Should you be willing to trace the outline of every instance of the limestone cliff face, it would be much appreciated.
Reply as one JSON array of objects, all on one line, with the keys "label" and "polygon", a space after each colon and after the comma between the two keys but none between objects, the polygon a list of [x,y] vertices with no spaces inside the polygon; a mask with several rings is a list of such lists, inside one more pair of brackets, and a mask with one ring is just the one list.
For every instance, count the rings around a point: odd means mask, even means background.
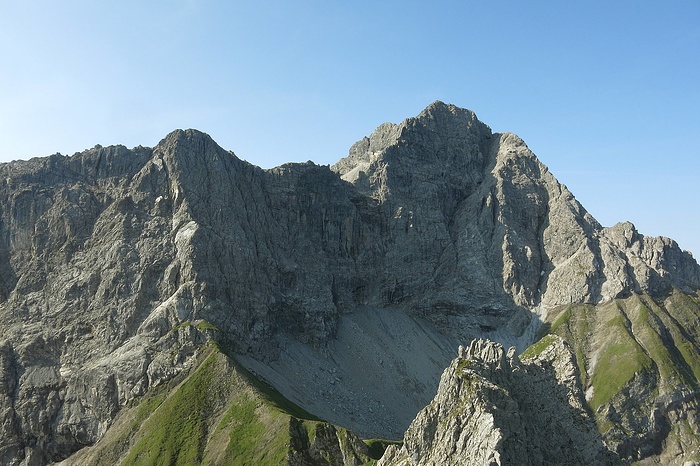
[{"label": "limestone cliff face", "polygon": [[[332,336],[337,312],[333,296],[334,274],[342,274],[343,254],[335,255],[344,245],[324,239],[324,234],[352,222],[354,208],[340,180],[327,169],[309,165],[282,167],[267,174],[218,147],[207,135],[194,131],[175,131],[153,149],[97,148],[69,158],[60,155],[2,166],[3,184],[0,189],[2,284],[1,408],[2,416],[0,462],[32,464],[58,460],[101,438],[122,406],[186,369],[197,347],[215,334],[241,351],[267,357],[275,351],[268,347],[270,334],[283,331],[304,341],[319,342]],[[192,323],[192,330],[172,331]]]},{"label": "limestone cliff face", "polygon": [[[539,321],[531,314],[569,303],[597,303],[638,292],[660,297],[674,288],[691,294],[700,288],[700,267],[671,240],[643,237],[630,223],[603,229],[514,134],[495,134],[470,111],[437,102],[399,125],[385,124],[351,148],[349,156],[330,168],[304,162],[263,170],[241,160],[198,130],[174,131],[153,148],[97,147],[71,157],[59,155],[0,165],[0,436],[0,464],[38,464],[61,460],[102,438],[122,408],[148,391],[167,383],[188,369],[199,347],[212,338],[265,365],[280,355],[279,336],[322,350],[335,341],[340,318],[359,309],[398,310],[414,318],[427,320],[442,336],[468,341],[481,336],[528,346]],[[385,368],[380,360],[368,381],[406,373],[400,365]],[[397,335],[396,342],[411,341],[412,335]],[[352,412],[338,415],[352,424]]]},{"label": "limestone cliff face", "polygon": [[391,446],[378,464],[384,466],[409,464],[414,466],[443,465],[539,465],[543,464],[588,465],[623,464],[606,449],[592,419],[586,411],[574,356],[569,347],[557,336],[542,343],[541,352],[521,361],[512,349],[506,353],[500,344],[482,340],[474,340],[466,350],[460,346],[460,354],[443,373],[437,393],[433,401],[420,412],[407,431],[401,448]]},{"label": "limestone cliff face", "polygon": [[[657,295],[675,286],[691,293],[700,288],[700,269],[690,254],[681,250],[674,241],[664,238],[647,238],[639,234],[629,222],[605,229],[593,218],[538,160],[519,137],[510,133],[494,134],[471,111],[436,102],[415,118],[408,119],[399,125],[382,124],[373,135],[355,144],[347,157],[332,167],[347,181],[382,205],[395,227],[390,229],[396,252],[389,248],[387,261],[418,250],[426,252],[419,257],[411,257],[411,264],[418,260],[425,277],[404,279],[430,283],[443,299],[444,305],[453,308],[466,304],[474,309],[549,306],[578,302],[596,303],[634,292],[650,292]],[[431,295],[423,307],[435,309],[435,298]],[[414,283],[406,283],[405,288],[415,289]]]}]

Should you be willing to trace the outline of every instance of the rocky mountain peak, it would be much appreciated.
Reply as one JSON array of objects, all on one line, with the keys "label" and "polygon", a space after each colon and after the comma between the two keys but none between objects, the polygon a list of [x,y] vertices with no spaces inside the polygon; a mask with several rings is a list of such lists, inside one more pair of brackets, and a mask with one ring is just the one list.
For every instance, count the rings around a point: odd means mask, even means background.
[{"label": "rocky mountain peak", "polygon": [[[419,115],[397,124],[386,123],[358,143],[331,169],[306,162],[264,170],[243,161],[197,130],[174,130],[154,148],[96,147],[70,157],[58,155],[0,166],[0,439],[0,463],[38,464],[58,461],[103,437],[122,408],[186,373],[204,343],[214,340],[272,382],[283,395],[338,424],[370,436],[397,437],[435,391],[438,373],[448,364],[455,346],[481,337],[523,350],[531,343],[547,314],[573,304],[597,305],[636,293],[661,301],[676,289],[691,295],[700,289],[700,266],[671,239],[643,237],[630,223],[603,229],[516,135],[494,133],[467,110],[435,101]],[[469,379],[495,398],[517,426],[515,382],[535,386],[523,373],[549,378],[552,370],[520,362],[513,352],[483,341],[467,345],[447,377],[470,394]],[[499,415],[478,407],[496,420]]]},{"label": "rocky mountain peak", "polygon": [[435,101],[426,107],[419,115],[414,118],[410,118],[405,121],[406,125],[411,128],[412,124],[418,123],[431,130],[440,133],[451,132],[456,130],[463,133],[465,129],[473,131],[477,133],[482,133],[487,136],[491,133],[490,128],[478,119],[475,113],[468,109],[458,107],[452,104],[447,104],[441,101]]},{"label": "rocky mountain peak", "polygon": [[391,445],[378,464],[384,466],[411,464],[416,466],[486,464],[492,465],[589,464],[607,465],[621,464],[605,447],[593,421],[585,409],[574,356],[569,347],[559,337],[551,337],[530,357],[521,361],[512,349],[506,352],[500,344],[482,340],[473,340],[468,349],[460,348],[460,354],[443,373],[436,395],[432,402],[422,410],[408,428],[401,447]]},{"label": "rocky mountain peak", "polygon": [[209,164],[222,157],[229,158],[231,154],[224,150],[206,133],[193,129],[178,129],[170,133],[163,138],[154,149],[154,153],[158,156],[162,157],[170,164],[176,164],[172,167],[174,173],[178,173],[178,169],[200,171],[195,169],[196,164]]},{"label": "rocky mountain peak", "polygon": [[485,139],[491,139],[491,130],[484,124],[480,122],[472,111],[437,101],[426,108],[416,118],[408,118],[399,124],[385,123],[381,125],[368,137],[362,139],[352,146],[348,157],[335,164],[333,169],[346,179],[356,184],[375,170],[381,170],[384,166],[398,164],[399,170],[406,169],[420,174],[421,165],[441,164],[441,170],[459,168],[468,163],[473,151],[469,146],[478,145]]},{"label": "rocky mountain peak", "polygon": [[179,143],[187,143],[187,141],[194,141],[213,142],[213,139],[206,133],[196,129],[188,128],[190,129],[177,129],[170,132],[159,142],[157,146],[162,147],[175,146]]},{"label": "rocky mountain peak", "polygon": [[[502,345],[487,340],[479,339],[473,339],[466,349],[461,346],[458,349],[458,357],[465,360],[469,360],[471,364],[479,365],[483,367],[488,367],[494,369],[499,369],[506,364],[506,354]],[[513,352],[508,355],[508,360],[513,361]],[[510,348],[514,351],[516,348]]]}]

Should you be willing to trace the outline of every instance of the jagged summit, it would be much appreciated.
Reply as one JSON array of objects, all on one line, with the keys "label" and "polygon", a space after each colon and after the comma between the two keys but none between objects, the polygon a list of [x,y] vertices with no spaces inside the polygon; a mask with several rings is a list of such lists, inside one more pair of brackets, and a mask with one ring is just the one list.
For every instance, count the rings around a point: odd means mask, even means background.
[{"label": "jagged summit", "polygon": [[[478,120],[472,111],[437,101],[425,108],[417,117],[405,119],[401,124],[385,123],[381,125],[368,137],[363,138],[352,146],[347,157],[342,159],[333,166],[334,171],[340,173],[345,179],[352,180],[363,176],[371,165],[383,164],[378,160],[384,160],[388,163],[394,156],[409,159],[405,163],[437,163],[450,164],[451,160],[441,160],[439,155],[448,153],[453,146],[465,145],[470,140],[483,137],[491,138],[491,129]],[[423,150],[419,147],[409,152],[392,150],[397,146],[415,145],[424,144]],[[463,155],[467,155],[470,151],[466,150]]]},{"label": "jagged summit", "polygon": [[468,112],[473,113],[472,111],[467,109],[458,107],[452,104],[446,103],[440,100],[435,100],[419,113],[418,117],[433,112],[445,112],[454,113],[457,111],[464,111]]},{"label": "jagged summit", "polygon": [[[469,261],[476,269],[464,269],[477,282],[484,276],[502,277],[498,286],[483,282],[483,288],[494,300],[503,290],[509,295],[506,299],[527,307],[550,306],[572,302],[600,302],[634,291],[659,292],[665,287],[649,269],[660,265],[651,252],[639,253],[637,249],[628,253],[641,258],[629,271],[619,261],[625,261],[625,244],[608,241],[606,234],[614,234],[615,229],[604,229],[576,200],[566,187],[559,183],[519,137],[511,133],[495,134],[470,111],[437,101],[430,105],[417,118],[410,118],[398,125],[383,124],[370,136],[355,144],[347,157],[331,168],[362,192],[393,209],[411,213],[415,226],[421,217],[429,224],[453,224],[458,217],[459,231],[472,230],[469,235],[447,247],[461,246],[464,254],[475,254],[482,259]],[[687,275],[663,273],[660,281],[689,290],[696,289],[699,283],[696,266],[688,254],[669,243],[665,262],[687,264]],[[651,247],[650,242],[641,241],[640,248]],[[459,237],[460,231],[447,232],[453,238]],[[473,263],[488,264],[489,272]],[[484,229],[491,232],[484,243]],[[492,270],[498,263],[503,269]],[[438,208],[430,212],[426,206]],[[580,273],[581,266],[588,272]]]},{"label": "jagged summit", "polygon": [[414,120],[425,122],[430,121],[437,125],[451,126],[465,124],[475,124],[479,126],[480,132],[487,128],[490,133],[490,128],[479,120],[474,112],[468,109],[459,107],[453,104],[448,104],[438,100],[429,105],[414,118],[407,118],[407,122]]},{"label": "jagged summit", "polygon": [[[227,163],[226,159],[238,159],[232,153],[221,148],[207,133],[194,129],[178,129],[170,133],[158,143],[154,149],[154,155],[164,159],[177,172],[179,169],[188,174],[197,176],[197,171],[200,166],[220,162]],[[189,170],[195,171],[189,174]]]},{"label": "jagged summit", "polygon": [[210,135],[202,131],[195,129],[177,129],[167,134],[156,146],[161,148],[174,147],[180,144],[191,144],[195,143],[204,144],[212,144],[217,145],[213,140]]},{"label": "jagged summit", "polygon": [[443,373],[435,398],[418,415],[406,432],[402,447],[392,446],[378,464],[382,466],[395,466],[409,464],[420,466],[437,465],[452,466],[478,464],[501,465],[619,465],[624,464],[605,449],[602,439],[584,405],[574,356],[570,348],[560,338],[554,337],[546,348],[532,358],[521,361],[512,349],[507,353],[501,345],[488,341],[474,340],[467,349],[460,348],[460,354]]},{"label": "jagged summit", "polygon": [[[661,302],[678,293],[690,299],[689,310],[700,285],[700,266],[671,240],[643,237],[629,223],[603,229],[516,135],[494,133],[467,110],[435,101],[419,115],[397,124],[386,123],[351,147],[349,155],[331,168],[304,163],[263,170],[241,160],[196,129],[170,132],[155,148],[96,147],[71,157],[57,156],[0,166],[0,451],[0,463],[42,464],[61,460],[104,437],[123,408],[165,385],[172,387],[189,372],[206,343],[214,341],[292,401],[318,416],[368,436],[399,438],[416,413],[434,396],[439,374],[449,363],[457,344],[484,337],[521,350],[534,341],[548,313],[579,316],[580,307],[564,313],[565,306],[614,306],[618,299],[639,295]],[[649,304],[660,317],[648,327],[659,330],[665,314]],[[679,341],[674,356],[695,345]],[[581,355],[597,342],[583,341]],[[583,335],[606,335],[582,329]]]}]

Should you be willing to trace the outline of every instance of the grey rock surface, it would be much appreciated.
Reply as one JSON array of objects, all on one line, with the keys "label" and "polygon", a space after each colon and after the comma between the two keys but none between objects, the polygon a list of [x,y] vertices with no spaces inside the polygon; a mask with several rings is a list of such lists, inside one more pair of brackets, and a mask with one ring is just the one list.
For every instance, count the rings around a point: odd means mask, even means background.
[{"label": "grey rock surface", "polygon": [[409,118],[399,125],[382,124],[372,136],[355,144],[347,157],[332,167],[344,179],[381,204],[401,227],[389,229],[400,251],[387,251],[387,261],[401,259],[401,251],[422,250],[428,252],[416,260],[427,276],[403,278],[420,283],[430,282],[434,289],[426,304],[414,298],[413,307],[428,314],[436,309],[435,291],[449,310],[465,306],[491,314],[507,313],[512,325],[519,320],[510,315],[514,305],[529,309],[579,302],[597,303],[633,292],[647,292],[658,295],[674,286],[692,293],[700,287],[700,269],[690,254],[681,250],[674,241],[664,238],[648,238],[638,233],[629,222],[605,229],[578,203],[566,187],[559,183],[519,137],[511,133],[494,134],[468,110],[436,102],[415,118]]},{"label": "grey rock surface", "polygon": [[570,349],[559,337],[553,337],[547,347],[539,354],[521,362],[512,347],[507,353],[500,344],[484,340],[474,340],[467,349],[460,347],[459,355],[443,373],[436,396],[430,404],[420,412],[405,434],[403,447],[391,446],[379,462],[380,466],[409,464],[415,466],[488,465],[591,465],[622,464],[604,445],[593,420],[587,413],[574,356]]},{"label": "grey rock surface", "polygon": [[[351,148],[349,156],[330,168],[302,162],[263,171],[219,147],[209,136],[194,130],[175,130],[153,148],[99,147],[69,157],[58,155],[0,165],[0,438],[0,463],[37,464],[60,460],[100,439],[122,406],[185,370],[196,348],[208,338],[224,341],[253,364],[268,365],[282,358],[286,340],[321,352],[335,343],[344,317],[362,310],[398,310],[416,322],[424,322],[447,342],[483,337],[526,348],[547,308],[571,302],[597,302],[639,291],[660,295],[675,287],[690,293],[700,288],[700,267],[670,239],[643,237],[629,223],[606,229],[600,226],[515,135],[493,133],[469,111],[436,101],[418,116],[397,124],[385,124]],[[402,378],[397,370],[370,366],[366,375],[368,393],[381,393],[382,378]],[[401,413],[390,413],[379,426],[421,409],[427,390]],[[345,412],[334,419],[340,425],[363,430],[366,425]],[[202,326],[207,332],[171,331],[186,325]],[[296,399],[304,407],[316,397],[309,392]],[[385,428],[375,433],[393,437],[397,429]],[[282,381],[278,388],[285,394],[294,391]]]},{"label": "grey rock surface", "polygon": [[369,462],[368,447],[357,435],[350,431],[340,430],[331,424],[319,423],[313,431],[313,440],[309,439],[309,434],[304,426],[297,420],[292,418],[290,424],[290,451],[284,463],[290,466],[310,466],[323,464],[345,466],[360,466]]},{"label": "grey rock surface", "polygon": [[249,356],[240,356],[239,360],[250,370],[279,388],[285,397],[325,420],[343,425],[351,425],[353,430],[364,438],[377,438],[400,439],[418,410],[429,402],[435,394],[441,373],[449,363],[459,342],[444,335],[422,319],[411,317],[398,309],[362,309],[350,314],[341,314],[335,339],[320,349],[288,338],[275,338],[282,351],[274,361],[260,362]]}]

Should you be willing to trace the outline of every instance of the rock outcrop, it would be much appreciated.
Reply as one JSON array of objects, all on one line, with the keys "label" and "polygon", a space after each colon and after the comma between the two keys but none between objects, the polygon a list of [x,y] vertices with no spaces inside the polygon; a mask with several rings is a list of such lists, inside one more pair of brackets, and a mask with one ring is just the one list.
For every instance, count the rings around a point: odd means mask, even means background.
[{"label": "rock outcrop", "polygon": [[[629,222],[605,230],[578,202],[566,187],[560,184],[518,136],[509,133],[494,134],[469,111],[437,102],[418,115],[398,125],[384,124],[372,135],[355,144],[347,157],[332,167],[345,179],[383,206],[387,216],[393,213],[390,234],[405,256],[410,251],[425,251],[420,257],[410,259],[429,277],[416,277],[410,272],[405,280],[430,282],[434,289],[423,306],[416,302],[415,307],[435,310],[435,290],[446,306],[457,307],[467,305],[475,309],[506,309],[516,305],[529,308],[581,302],[596,303],[634,292],[649,292],[657,296],[674,286],[692,293],[700,287],[700,269],[690,254],[681,250],[671,239],[642,237]],[[389,259],[403,259],[402,252],[388,250]],[[416,283],[406,283],[405,288],[414,290]]]},{"label": "rock outcrop", "polygon": [[[104,437],[121,409],[190,370],[199,347],[215,339],[255,367],[270,366],[292,345],[300,345],[327,361],[352,348],[337,348],[340,326],[356,313],[395,311],[414,322],[416,331],[393,335],[387,328],[386,358],[366,366],[366,386],[355,385],[343,404],[330,383],[322,388],[329,398],[284,384],[299,379],[314,387],[317,371],[290,365],[277,388],[303,407],[322,400],[333,423],[378,436],[392,436],[407,425],[385,428],[397,419],[408,419],[426,403],[434,387],[407,370],[406,348],[419,352],[454,341],[482,337],[526,348],[548,310],[573,303],[603,303],[642,292],[661,300],[673,290],[692,295],[700,288],[700,266],[672,240],[642,237],[630,223],[604,229],[546,169],[516,135],[494,133],[470,111],[436,101],[417,116],[397,125],[385,124],[351,148],[349,156],[330,168],[302,162],[263,171],[218,146],[209,136],[194,130],[175,130],[153,148],[99,147],[68,157],[59,155],[0,165],[0,436],[0,463],[37,464],[59,461]],[[385,403],[374,406],[384,422],[373,432],[365,422],[373,416],[353,412],[368,399],[386,399],[386,376],[407,381],[414,393],[398,402],[406,412],[394,417]],[[448,362],[441,353],[423,358],[430,371]]]},{"label": "rock outcrop", "polygon": [[623,464],[604,447],[593,420],[587,413],[574,355],[561,338],[553,337],[542,342],[537,350],[541,352],[521,361],[512,347],[507,353],[500,344],[482,340],[474,340],[467,349],[460,347],[460,354],[443,373],[437,393],[433,401],[421,411],[406,432],[403,447],[390,446],[378,464],[382,466],[399,465],[427,466],[474,465],[591,465]]}]

